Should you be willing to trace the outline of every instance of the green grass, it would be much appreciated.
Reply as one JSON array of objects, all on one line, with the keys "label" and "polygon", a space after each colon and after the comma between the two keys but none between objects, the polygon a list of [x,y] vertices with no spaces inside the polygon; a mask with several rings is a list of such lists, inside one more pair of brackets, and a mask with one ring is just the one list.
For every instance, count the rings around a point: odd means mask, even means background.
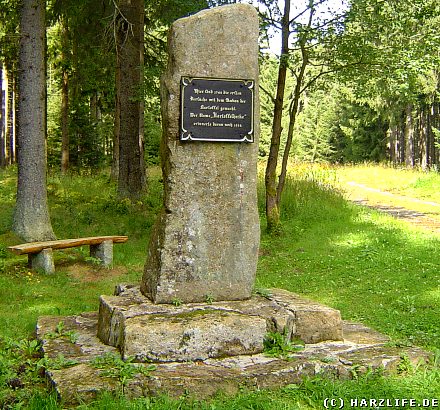
[{"label": "green grass", "polygon": [[[334,170],[298,166],[289,174],[282,206],[283,233],[278,237],[272,237],[263,232],[256,284],[258,288],[277,287],[287,289],[341,310],[343,318],[360,321],[390,336],[396,345],[418,345],[435,352],[440,349],[440,301],[439,236],[426,233],[373,211],[350,204],[333,186],[337,178]],[[53,409],[62,408],[48,391],[32,364],[20,374],[20,366],[29,359],[23,340],[32,338],[37,316],[73,314],[97,309],[99,294],[112,294],[114,285],[121,282],[139,282],[142,273],[149,233],[161,200],[160,176],[156,170],[151,176],[150,191],[139,203],[120,202],[116,198],[115,187],[106,175],[61,177],[56,175],[49,177],[49,197],[54,230],[60,238],[107,234],[125,234],[130,237],[128,243],[115,246],[115,268],[107,271],[86,263],[86,249],[80,251],[58,252],[57,274],[50,276],[28,271],[24,258],[14,257],[5,247],[18,241],[10,231],[15,185],[15,171],[10,169],[0,173],[0,340],[0,403],[10,403],[14,408]],[[409,369],[403,374],[385,378],[378,374],[369,374],[353,381],[311,379],[273,391],[244,391],[234,397],[218,396],[210,401],[199,401],[189,396],[174,401],[166,397],[146,398],[132,401],[107,395],[81,409],[322,409],[324,398],[416,398],[440,398],[440,370],[437,362],[429,368]],[[14,390],[7,384],[16,375],[26,380],[26,386]],[[259,213],[264,214],[264,200],[261,181],[259,192]],[[12,343],[19,343],[15,350],[7,347]],[[93,280],[86,280],[91,271]]]},{"label": "green grass", "polygon": [[[347,197],[352,198],[361,198],[368,199],[370,203],[387,203],[394,206],[399,206],[429,214],[433,219],[440,219],[440,210],[439,205],[431,204],[432,202],[440,204],[440,173],[435,170],[430,170],[424,171],[415,169],[395,168],[385,165],[380,165],[366,164],[338,167],[335,169],[335,173],[338,185],[346,192]],[[379,192],[367,191],[360,187],[347,184],[350,182],[355,182],[380,191],[393,194],[385,196]]]},{"label": "green grass", "polygon": [[[150,230],[161,202],[161,184],[158,177],[152,178],[148,194],[138,203],[116,200],[116,188],[105,173],[92,176],[50,176],[48,180],[48,191],[52,224],[58,238],[70,238],[101,235],[129,235],[128,244],[118,244],[114,246],[114,265],[119,268],[110,271],[85,263],[88,256],[88,247],[84,247],[55,253],[57,271],[56,275],[50,276],[28,271],[26,256],[15,257],[6,250],[7,246],[21,242],[10,231],[13,210],[15,189],[15,169],[0,172],[0,181],[2,189],[0,193],[0,279],[0,326],[3,336],[29,337],[33,332],[37,317],[41,315],[67,315],[85,311],[97,310],[99,294],[112,294],[115,283],[138,281],[142,274]],[[79,275],[73,275],[71,266],[77,262],[82,264]]]},{"label": "green grass", "polygon": [[[273,238],[263,235],[262,242],[262,255],[258,268],[258,284],[263,287],[279,287],[301,294],[341,310],[345,319],[361,321],[393,337],[396,343],[421,345],[432,348],[440,348],[440,328],[438,322],[440,315],[440,274],[438,262],[435,257],[440,245],[439,238],[409,228],[381,214],[345,204],[340,210],[340,219],[335,218],[334,209],[329,209],[320,215],[316,213],[309,221],[299,213],[298,219],[284,221],[285,234],[280,238]],[[330,206],[334,198],[330,197],[328,202],[321,196],[322,203]],[[316,208],[313,204],[309,207],[305,204],[303,212]]]}]

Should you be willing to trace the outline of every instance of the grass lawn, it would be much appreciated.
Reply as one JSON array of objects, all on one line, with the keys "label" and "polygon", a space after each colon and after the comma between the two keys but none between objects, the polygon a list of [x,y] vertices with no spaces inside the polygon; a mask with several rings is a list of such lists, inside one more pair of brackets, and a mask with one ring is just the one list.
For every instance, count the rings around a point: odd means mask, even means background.
[{"label": "grass lawn", "polygon": [[[359,175],[365,176],[366,170],[359,170],[355,167],[330,169],[299,165],[292,168],[283,200],[282,214],[284,230],[278,238],[262,233],[256,288],[281,287],[341,310],[343,318],[359,321],[389,335],[395,345],[419,345],[440,356],[440,300],[439,237],[409,226],[382,214],[350,204],[335,187],[352,172],[352,180],[363,183]],[[13,169],[0,172],[0,404],[5,408],[61,409],[41,377],[42,361],[32,340],[36,318],[41,315],[68,315],[97,309],[99,294],[112,294],[115,283],[140,281],[150,230],[161,201],[160,173],[156,170],[150,172],[150,191],[140,203],[121,202],[116,199],[116,189],[105,174],[90,176],[50,176],[48,188],[53,226],[58,237],[63,238],[94,235],[121,234],[130,236],[127,244],[115,245],[115,267],[109,270],[98,267],[87,256],[87,249],[56,252],[57,274],[50,276],[28,271],[24,257],[15,257],[5,247],[20,242],[10,231],[15,189],[15,173]],[[208,402],[189,397],[173,400],[166,397],[152,398],[131,401],[106,395],[91,404],[79,407],[87,409],[323,409],[324,398],[343,398],[348,409],[352,398],[389,398],[440,399],[440,365],[436,359],[429,368],[406,368],[398,375],[385,378],[376,372],[350,381],[311,379],[273,391],[243,392],[234,397],[218,396]],[[436,195],[432,186],[438,182],[436,174],[429,175],[430,183],[422,183],[427,174],[420,173],[398,186],[400,192],[434,200]],[[264,232],[264,196],[261,182],[259,205]],[[390,180],[396,176],[401,171],[389,169]],[[380,167],[369,166],[371,172],[380,172]],[[410,408],[404,405],[392,408]]]},{"label": "grass lawn", "polygon": [[[346,197],[352,199],[361,198],[368,199],[370,204],[376,204],[385,203],[397,207],[403,207],[428,214],[433,219],[440,220],[440,174],[434,170],[430,171],[423,171],[414,169],[396,168],[384,165],[381,166],[369,164],[339,167],[335,170],[340,188],[345,191]],[[368,191],[363,188],[368,186]]]}]

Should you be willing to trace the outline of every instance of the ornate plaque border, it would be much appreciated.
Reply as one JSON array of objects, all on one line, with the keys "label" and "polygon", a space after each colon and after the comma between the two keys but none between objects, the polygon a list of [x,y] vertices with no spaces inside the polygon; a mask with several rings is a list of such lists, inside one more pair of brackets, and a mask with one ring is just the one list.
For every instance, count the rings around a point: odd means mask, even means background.
[{"label": "ornate plaque border", "polygon": [[[254,80],[242,79],[215,78],[205,77],[199,77],[181,76],[181,103],[180,118],[181,116],[180,125],[180,141],[194,141],[217,142],[241,142],[254,143],[254,88],[255,84]],[[188,85],[191,85],[193,80],[206,80],[211,81],[234,82],[240,83],[251,91],[251,118],[250,129],[240,138],[218,138],[200,137],[194,136],[191,131],[186,130],[187,126],[184,122],[184,116],[185,90]]]}]

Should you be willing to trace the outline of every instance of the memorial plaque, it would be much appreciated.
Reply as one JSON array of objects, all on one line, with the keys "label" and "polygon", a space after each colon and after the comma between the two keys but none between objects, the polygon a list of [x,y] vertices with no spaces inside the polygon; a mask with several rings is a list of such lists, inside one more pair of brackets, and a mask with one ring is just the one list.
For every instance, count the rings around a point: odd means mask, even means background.
[{"label": "memorial plaque", "polygon": [[180,137],[181,141],[207,141],[230,142],[253,142],[254,138],[253,120],[254,80],[196,78],[182,77],[181,82],[181,130]]}]

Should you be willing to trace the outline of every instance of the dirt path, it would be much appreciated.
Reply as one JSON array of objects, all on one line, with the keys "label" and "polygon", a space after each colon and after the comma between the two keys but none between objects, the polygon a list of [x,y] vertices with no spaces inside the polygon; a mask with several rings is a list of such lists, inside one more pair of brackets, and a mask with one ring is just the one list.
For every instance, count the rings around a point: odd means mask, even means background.
[{"label": "dirt path", "polygon": [[[396,218],[401,219],[407,222],[425,229],[432,232],[440,233],[440,203],[429,201],[424,201],[416,198],[400,195],[370,187],[351,181],[347,183],[347,191],[350,200],[358,204],[387,213]],[[407,206],[401,206],[397,204],[404,201],[405,205],[413,203],[417,207],[420,205],[428,209],[428,212],[423,212],[411,209]]]}]

